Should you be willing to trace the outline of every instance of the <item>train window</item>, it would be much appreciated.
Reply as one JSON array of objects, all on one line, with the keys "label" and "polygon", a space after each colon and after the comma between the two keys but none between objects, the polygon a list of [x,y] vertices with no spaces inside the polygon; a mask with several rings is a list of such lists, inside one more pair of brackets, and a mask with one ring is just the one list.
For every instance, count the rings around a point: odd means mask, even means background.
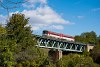
[{"label": "train window", "polygon": [[43,34],[48,34],[48,31],[43,31]]}]

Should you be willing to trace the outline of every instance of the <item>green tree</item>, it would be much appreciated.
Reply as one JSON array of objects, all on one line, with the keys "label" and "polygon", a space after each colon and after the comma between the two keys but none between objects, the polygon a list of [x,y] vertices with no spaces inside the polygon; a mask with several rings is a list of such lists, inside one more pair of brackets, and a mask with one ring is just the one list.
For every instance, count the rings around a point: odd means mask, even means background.
[{"label": "green tree", "polygon": [[11,35],[3,34],[0,36],[0,66],[5,67],[12,67],[14,64],[14,57],[13,53],[14,55],[14,51],[16,47],[15,45],[16,45],[15,39],[14,41],[11,37]]},{"label": "green tree", "polygon": [[96,63],[100,64],[100,45],[96,45],[93,49],[90,54],[93,59]]},{"label": "green tree", "polygon": [[97,38],[97,45],[100,45],[100,34]]},{"label": "green tree", "polygon": [[[57,67],[97,67],[97,65],[94,63],[91,57],[77,54],[68,54],[67,56],[63,56],[61,60],[57,62]],[[98,64],[98,66],[98,67],[100,66]]]},{"label": "green tree", "polygon": [[0,34],[5,34],[6,33],[6,29],[4,27],[3,28],[1,24],[0,26]]},{"label": "green tree", "polygon": [[6,29],[3,27],[1,26],[3,25],[0,25],[0,66],[5,67],[12,67],[14,64],[13,52],[14,52],[16,42],[14,42],[16,41],[11,38],[12,36],[13,35],[9,35],[6,33]]},{"label": "green tree", "polygon": [[8,23],[6,27],[8,35],[9,34],[10,34],[14,35],[14,39],[15,38],[17,43],[20,47],[24,49],[25,48],[31,46],[29,45],[34,45],[35,41],[34,43],[33,38],[32,32],[30,28],[30,26],[27,26],[29,19],[30,18],[25,18],[24,14],[13,14]]},{"label": "green tree", "polygon": [[88,44],[96,44],[97,40],[97,36],[95,32],[93,31],[89,32],[82,33],[79,37],[79,35],[75,36],[75,41],[76,41]]},{"label": "green tree", "polygon": [[32,53],[31,54],[27,52],[30,52],[28,51],[32,52],[32,49],[31,47],[33,47],[35,43],[33,40],[33,38],[32,31],[31,31],[29,26],[25,26],[28,24],[29,18],[25,18],[24,14],[13,14],[9,20],[9,22],[8,22],[6,27],[7,31],[8,34],[13,35],[13,37],[16,41],[17,46],[15,47],[18,47],[14,50],[16,50],[14,53],[15,61],[18,62],[26,61],[30,59],[31,58],[32,60],[31,55],[32,57]]},{"label": "green tree", "polygon": [[32,27],[28,26],[27,26],[29,19],[30,18],[25,18],[25,15],[23,14],[13,14],[9,20],[9,22],[8,22],[6,27],[7,31],[7,33],[13,36],[13,38],[16,42],[16,48],[14,54],[14,62],[15,60],[17,64],[15,65],[17,66],[21,66],[25,67],[25,65],[28,66],[36,66],[37,67],[41,65],[45,60],[44,60],[47,56],[42,49],[37,48],[35,45],[36,45],[36,41],[32,39],[34,38],[32,32],[30,28]]}]

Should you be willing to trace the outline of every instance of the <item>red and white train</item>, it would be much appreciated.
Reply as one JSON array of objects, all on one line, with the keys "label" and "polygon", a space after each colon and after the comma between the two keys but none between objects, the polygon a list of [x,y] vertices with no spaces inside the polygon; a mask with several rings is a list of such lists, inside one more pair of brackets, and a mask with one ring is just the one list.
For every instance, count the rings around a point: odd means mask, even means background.
[{"label": "red and white train", "polygon": [[45,36],[57,38],[62,39],[64,39],[68,41],[75,41],[74,37],[69,35],[65,35],[60,33],[51,32],[51,31],[44,30],[42,35]]}]

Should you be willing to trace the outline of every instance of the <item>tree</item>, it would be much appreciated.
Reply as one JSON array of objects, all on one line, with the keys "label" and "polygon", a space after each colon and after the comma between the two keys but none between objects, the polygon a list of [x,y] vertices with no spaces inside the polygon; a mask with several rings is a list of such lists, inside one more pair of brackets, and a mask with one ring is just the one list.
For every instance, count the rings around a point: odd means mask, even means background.
[{"label": "tree", "polygon": [[[97,65],[94,63],[93,62],[92,58],[88,56],[81,55],[77,54],[68,54],[67,56],[63,56],[61,60],[57,62],[57,67],[97,67]],[[98,67],[99,67],[100,66],[98,66]]]},{"label": "tree", "polygon": [[[93,49],[90,53],[90,55],[96,63],[100,63],[100,59],[99,61],[100,57],[100,36],[97,37],[96,33],[93,31],[89,32],[82,33],[79,37],[79,35],[77,36],[75,36],[75,41],[77,41],[88,44],[95,44]],[[88,52],[84,52],[83,54],[85,55],[89,55]]]},{"label": "tree", "polygon": [[100,34],[97,38],[97,44],[100,45]]},{"label": "tree", "polygon": [[35,42],[33,41],[33,37],[32,32],[30,28],[32,27],[28,26],[27,26],[29,19],[28,17],[27,20],[23,14],[13,14],[8,23],[6,27],[7,31],[8,34],[12,34],[16,40],[16,42],[20,47],[25,48],[31,45],[33,46]]},{"label": "tree", "polygon": [[6,33],[6,29],[4,27],[3,28],[1,24],[0,26],[0,34],[5,34]]},{"label": "tree", "polygon": [[12,67],[14,64],[13,57],[13,53],[15,46],[14,47],[15,43],[14,40],[11,40],[13,39],[9,37],[11,36],[6,33],[6,29],[0,25],[0,66],[5,67]]},{"label": "tree", "polygon": [[45,60],[43,60],[47,57],[44,52],[44,51],[40,49],[35,46],[36,45],[36,41],[34,39],[33,41],[33,36],[32,32],[30,28],[32,27],[28,26],[27,26],[29,19],[30,18],[25,18],[24,14],[13,14],[11,18],[10,18],[8,23],[6,27],[7,31],[8,34],[12,35],[13,38],[16,42],[16,48],[14,54],[14,59],[17,63],[18,67],[20,65],[25,66],[26,65],[31,66],[29,65],[34,66],[38,66],[42,64]]},{"label": "tree", "polygon": [[79,35],[75,36],[75,41],[76,41],[88,44],[96,44],[97,40],[97,36],[95,32],[93,31],[89,32],[82,33],[79,37]]},{"label": "tree", "polygon": [[16,47],[16,43],[15,40],[12,39],[11,36],[12,35],[2,34],[0,36],[0,66],[5,67],[12,67],[14,64],[14,51]]},{"label": "tree", "polygon": [[100,45],[96,45],[90,53],[90,55],[96,63],[100,64]]},{"label": "tree", "polygon": [[[9,20],[8,24],[7,24],[6,29],[7,29],[7,32],[8,34],[11,34],[16,41],[16,44],[17,44],[17,49],[16,49],[16,53],[18,53],[17,55],[19,54],[20,55],[20,54],[23,54],[23,52],[26,53],[26,51],[28,51],[28,49],[30,49],[29,47],[33,47],[34,46],[35,42],[33,41],[33,35],[32,35],[32,32],[29,26],[26,26],[28,24],[29,18],[26,19],[25,16],[23,14],[13,14],[12,17]],[[18,52],[21,52],[21,53]],[[21,58],[21,55],[20,58]],[[16,54],[15,54],[16,55]]]}]

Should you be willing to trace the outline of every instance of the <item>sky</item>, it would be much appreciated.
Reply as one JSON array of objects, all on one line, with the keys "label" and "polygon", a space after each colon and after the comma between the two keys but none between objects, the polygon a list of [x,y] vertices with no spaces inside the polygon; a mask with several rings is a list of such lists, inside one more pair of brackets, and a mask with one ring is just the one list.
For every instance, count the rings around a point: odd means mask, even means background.
[{"label": "sky", "polygon": [[[56,32],[70,35],[75,36],[75,35],[79,35],[84,32],[88,32],[93,31],[97,33],[97,35],[100,35],[100,29],[99,31],[100,27],[100,0],[28,0],[27,2],[23,3],[15,4],[11,2],[7,2],[6,0],[0,0],[0,4],[4,4],[2,5],[7,6],[11,8],[10,10],[9,8],[9,13],[10,17],[13,13],[20,13],[25,14],[26,19],[27,18],[31,18],[29,20],[29,24],[26,26],[31,25],[31,30],[32,30],[34,34],[38,34],[41,35],[43,30],[47,30]],[[0,7],[0,22],[1,24],[5,24],[8,22],[4,21],[7,19],[8,13],[7,15],[7,10],[3,9],[5,8]],[[17,2],[24,1],[26,0],[13,0],[13,2]],[[17,6],[17,8],[13,8],[13,6]]]}]

